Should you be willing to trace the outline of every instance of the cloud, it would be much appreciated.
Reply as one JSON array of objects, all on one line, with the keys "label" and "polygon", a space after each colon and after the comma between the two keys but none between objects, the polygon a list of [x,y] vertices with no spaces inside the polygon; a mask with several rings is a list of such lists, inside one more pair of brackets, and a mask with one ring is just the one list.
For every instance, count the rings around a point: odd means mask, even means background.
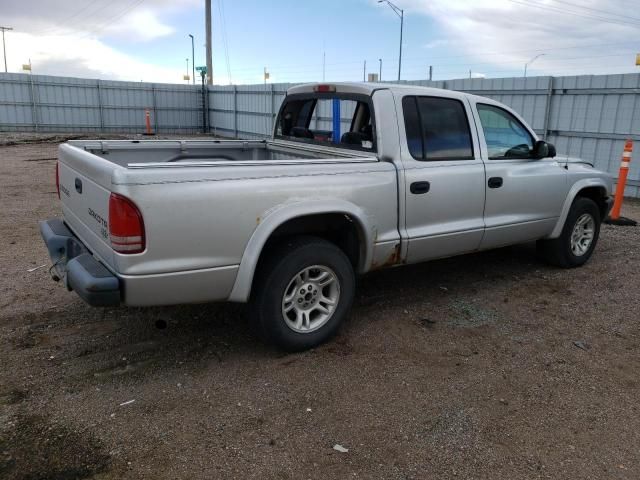
[{"label": "cloud", "polygon": [[568,75],[587,73],[634,72],[635,46],[630,40],[639,35],[640,21],[627,18],[626,13],[632,5],[628,0],[584,0],[569,3],[556,0],[399,0],[409,23],[412,15],[428,15],[439,27],[439,38],[425,45],[435,56],[438,46],[456,50],[446,58],[436,56],[433,61],[440,78],[459,75],[470,68],[485,71],[488,76],[504,76],[522,70],[525,64],[539,53],[546,53],[529,67],[535,74]]},{"label": "cloud", "polygon": [[125,80],[144,80],[162,82],[181,82],[182,70],[161,67],[109,46],[106,41],[111,37],[129,41],[132,45],[170,35],[175,32],[173,27],[164,22],[163,18],[168,18],[179,10],[201,5],[197,0],[182,1],[177,5],[169,0],[123,0],[112,0],[108,3],[91,1],[63,0],[52,1],[38,0],[27,0],[22,2],[14,1],[2,6],[3,22],[15,28],[7,37],[7,53],[9,70],[20,71],[21,65],[31,59],[34,74],[42,74]]},{"label": "cloud", "polygon": [[18,31],[39,35],[83,34],[91,37],[106,36],[115,33],[137,39],[148,40],[173,33],[173,28],[161,20],[162,17],[167,17],[175,11],[199,5],[195,0],[184,0],[178,3],[167,0],[111,0],[107,3],[92,1],[79,2],[75,0],[25,0],[23,1],[12,1],[2,5],[3,22],[9,23]]},{"label": "cloud", "polygon": [[7,53],[10,71],[19,71],[22,64],[31,60],[34,74],[40,74],[87,77],[92,78],[138,80],[146,80],[160,82],[179,82],[183,72],[146,63],[142,60],[115,50],[97,39],[83,38],[73,35],[40,37],[24,33],[16,33],[12,36]]},{"label": "cloud", "polygon": [[175,32],[174,28],[166,24],[161,21],[158,14],[148,9],[141,9],[128,15],[119,22],[113,24],[105,29],[105,35],[117,35],[121,38],[126,38],[134,40],[148,41],[169,35]]},{"label": "cloud", "polygon": [[422,46],[424,47],[422,48],[428,49],[432,49],[449,45],[451,44],[451,41],[447,39],[442,38],[438,38],[431,41]]}]

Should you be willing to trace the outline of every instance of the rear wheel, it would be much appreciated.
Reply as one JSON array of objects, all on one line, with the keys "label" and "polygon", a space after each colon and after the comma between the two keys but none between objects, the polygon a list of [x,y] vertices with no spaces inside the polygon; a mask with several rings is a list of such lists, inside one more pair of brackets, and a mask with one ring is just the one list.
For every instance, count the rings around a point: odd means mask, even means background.
[{"label": "rear wheel", "polygon": [[335,245],[322,239],[314,237],[298,237],[287,241],[266,253],[268,257],[261,265],[254,283],[250,305],[251,320],[260,335],[269,342],[287,351],[300,351],[319,345],[334,335],[351,308],[355,290],[355,275],[348,257]]},{"label": "rear wheel", "polygon": [[537,244],[538,250],[542,257],[551,264],[565,268],[571,268],[581,266],[589,260],[597,243],[599,236],[601,219],[598,207],[593,200],[583,197],[577,197],[573,203],[562,230],[561,234],[558,238],[549,240],[540,240]]}]

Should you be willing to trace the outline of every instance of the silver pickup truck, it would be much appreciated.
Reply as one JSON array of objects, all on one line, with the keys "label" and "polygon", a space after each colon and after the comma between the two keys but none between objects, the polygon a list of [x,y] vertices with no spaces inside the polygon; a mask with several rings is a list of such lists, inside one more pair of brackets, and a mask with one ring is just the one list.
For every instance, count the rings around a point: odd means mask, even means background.
[{"label": "silver pickup truck", "polygon": [[356,275],[379,269],[537,240],[541,256],[559,267],[579,267],[589,259],[597,243],[600,225],[611,205],[612,178],[581,160],[557,157],[553,146],[539,139],[518,114],[494,100],[452,91],[402,85],[337,83],[291,87],[278,113],[272,139],[264,141],[220,140],[158,141],[70,141],[60,146],[56,177],[63,217],[40,222],[40,229],[54,264],[53,275],[90,304],[144,306],[219,301],[250,302],[250,318],[263,338],[289,351],[310,348],[330,338],[348,314],[354,295]]}]

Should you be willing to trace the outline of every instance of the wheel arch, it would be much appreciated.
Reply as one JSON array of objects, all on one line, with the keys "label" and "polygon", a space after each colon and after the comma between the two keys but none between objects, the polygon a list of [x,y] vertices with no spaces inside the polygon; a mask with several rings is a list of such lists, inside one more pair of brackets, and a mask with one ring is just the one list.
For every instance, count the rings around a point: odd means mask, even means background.
[{"label": "wheel arch", "polygon": [[[358,206],[346,201],[319,201],[315,200],[284,205],[270,211],[258,220],[258,224],[246,246],[240,264],[234,285],[229,297],[229,301],[246,302],[249,298],[256,270],[262,255],[269,246],[269,242],[281,236],[298,234],[315,235],[325,238],[320,229],[331,220],[341,219],[352,227],[357,236],[357,252],[352,251],[344,245],[338,245],[352,261],[355,272],[365,272],[372,261],[374,240],[376,235],[375,225],[370,224],[368,215]],[[313,224],[313,228],[307,227]]]},{"label": "wheel arch", "polygon": [[594,200],[598,206],[603,220],[606,213],[607,208],[606,200],[608,196],[609,188],[606,182],[602,179],[584,179],[575,183],[570,190],[564,202],[561,213],[552,232],[547,238],[552,239],[560,236],[571,206],[576,198],[580,196]]}]

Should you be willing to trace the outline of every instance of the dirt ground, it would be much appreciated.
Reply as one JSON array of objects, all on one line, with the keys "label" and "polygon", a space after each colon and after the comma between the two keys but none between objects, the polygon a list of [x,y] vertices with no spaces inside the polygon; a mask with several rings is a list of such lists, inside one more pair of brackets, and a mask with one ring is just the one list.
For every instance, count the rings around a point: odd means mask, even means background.
[{"label": "dirt ground", "polygon": [[[361,279],[353,314],[336,339],[318,349],[289,356],[264,346],[251,335],[242,305],[220,304],[147,309],[91,308],[48,277],[49,260],[37,228],[37,221],[59,215],[54,179],[56,143],[0,146],[0,247],[0,479],[198,479],[202,478],[275,479],[422,479],[475,478],[498,479],[640,479],[640,314],[640,228],[604,226],[596,253],[587,267],[561,271],[538,262],[531,244],[375,273]],[[626,202],[623,213],[640,220],[640,202]],[[337,443],[349,451],[344,453],[332,449]]]}]

